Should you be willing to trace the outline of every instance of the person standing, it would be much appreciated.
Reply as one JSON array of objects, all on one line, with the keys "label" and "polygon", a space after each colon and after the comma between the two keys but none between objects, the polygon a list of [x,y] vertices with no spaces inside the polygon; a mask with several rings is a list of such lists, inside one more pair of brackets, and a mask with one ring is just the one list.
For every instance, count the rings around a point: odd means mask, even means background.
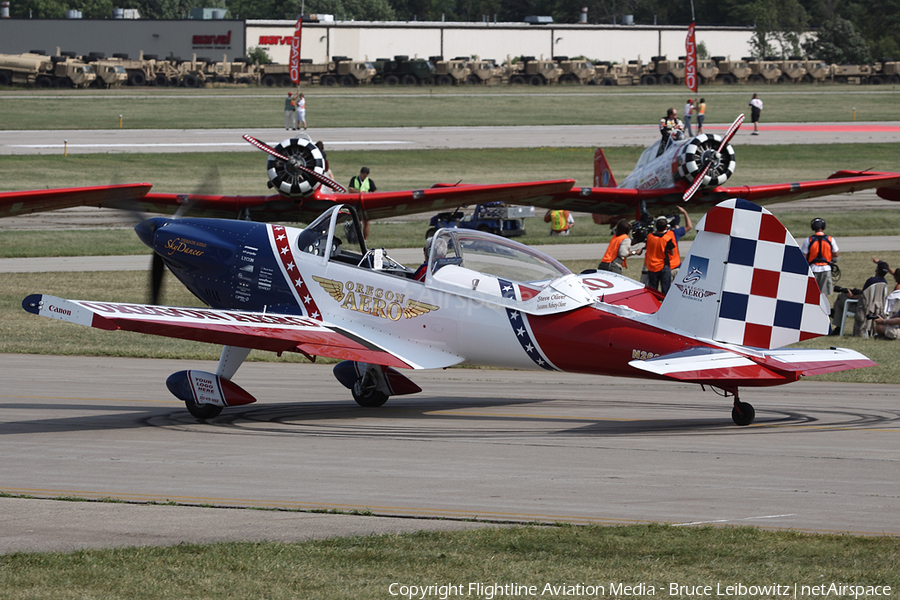
[{"label": "person standing", "polygon": [[694,104],[693,99],[689,98],[686,102],[684,109],[684,128],[686,133],[689,137],[693,137],[691,122],[693,116],[694,108]]},{"label": "person standing", "polygon": [[296,115],[295,108],[295,102],[292,94],[289,91],[285,100],[284,128],[287,130],[293,130],[297,128],[295,119]]},{"label": "person standing", "polygon": [[548,210],[544,217],[544,221],[551,224],[550,236],[569,235],[569,230],[575,223],[568,210]]},{"label": "person standing", "polygon": [[298,129],[301,123],[303,128],[305,130],[307,129],[306,116],[306,103],[304,94],[300,93],[297,97],[295,101],[296,105],[296,126]]},{"label": "person standing", "polygon": [[644,250],[636,252],[631,249],[631,240],[629,236],[631,229],[631,225],[627,219],[622,219],[617,222],[615,232],[599,265],[599,270],[611,271],[618,274],[622,274],[624,268],[627,268],[626,260],[628,256],[638,254]]},{"label": "person standing", "polygon": [[[348,188],[350,192],[376,192],[377,188],[373,180],[369,177],[370,169],[364,165],[360,170],[359,175],[351,178]],[[367,239],[369,231],[369,220],[365,220],[362,222],[364,238]]]},{"label": "person standing", "polygon": [[801,251],[807,259],[814,276],[823,295],[828,296],[834,292],[831,263],[837,260],[839,255],[839,248],[833,237],[825,234],[826,222],[821,218],[813,218],[810,226],[813,231],[813,235],[806,239],[801,246]]},{"label": "person standing", "polygon": [[704,98],[700,98],[699,103],[697,106],[697,113],[698,135],[702,135],[703,131],[703,124],[705,119],[706,105]]},{"label": "person standing", "polygon": [[662,138],[658,150],[657,157],[664,153],[670,138],[676,136],[678,131],[683,131],[684,125],[681,120],[677,118],[677,110],[670,107],[667,111],[666,116],[661,119],[659,123],[659,127]]},{"label": "person standing", "polygon": [[751,108],[751,121],[754,127],[754,131],[750,135],[759,135],[758,124],[760,116],[763,109],[763,102],[755,92],[749,104]]},{"label": "person standing", "polygon": [[672,270],[672,261],[676,245],[674,233],[668,227],[668,219],[664,216],[659,216],[655,222],[655,231],[648,235],[645,248],[645,266],[648,272],[648,287],[659,290],[665,295],[671,286]]}]

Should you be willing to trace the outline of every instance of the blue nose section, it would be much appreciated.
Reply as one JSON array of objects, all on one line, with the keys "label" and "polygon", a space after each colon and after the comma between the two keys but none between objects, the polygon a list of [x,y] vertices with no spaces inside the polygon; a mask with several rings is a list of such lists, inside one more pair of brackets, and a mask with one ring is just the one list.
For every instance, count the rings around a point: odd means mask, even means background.
[{"label": "blue nose section", "polygon": [[166,223],[171,219],[164,217],[151,217],[153,218],[146,219],[135,225],[134,230],[142,242],[150,248],[154,248],[154,237],[157,229]]}]

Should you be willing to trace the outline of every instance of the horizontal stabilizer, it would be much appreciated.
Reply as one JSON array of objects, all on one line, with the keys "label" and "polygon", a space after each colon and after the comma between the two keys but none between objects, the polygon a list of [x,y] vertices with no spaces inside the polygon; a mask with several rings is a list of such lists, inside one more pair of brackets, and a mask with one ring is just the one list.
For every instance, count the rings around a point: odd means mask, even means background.
[{"label": "horizontal stabilizer", "polygon": [[646,360],[633,360],[628,364],[632,367],[677,380],[701,383],[715,380],[747,385],[746,380],[755,379],[758,385],[768,379],[780,381],[797,379],[801,377],[866,367],[877,364],[855,351],[841,348],[821,349],[781,349],[762,352],[758,354],[744,354],[721,348],[698,347]]}]

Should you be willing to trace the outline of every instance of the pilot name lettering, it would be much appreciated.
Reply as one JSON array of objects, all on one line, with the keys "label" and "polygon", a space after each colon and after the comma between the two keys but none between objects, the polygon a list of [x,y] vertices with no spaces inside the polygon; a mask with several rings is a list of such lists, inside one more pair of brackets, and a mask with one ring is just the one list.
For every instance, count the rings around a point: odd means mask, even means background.
[{"label": "pilot name lettering", "polygon": [[196,256],[201,256],[204,254],[204,250],[191,247],[188,245],[205,247],[205,244],[189,240],[184,240],[180,238],[174,238],[166,241],[165,245],[165,249],[169,251],[168,254],[170,256],[176,252]]}]

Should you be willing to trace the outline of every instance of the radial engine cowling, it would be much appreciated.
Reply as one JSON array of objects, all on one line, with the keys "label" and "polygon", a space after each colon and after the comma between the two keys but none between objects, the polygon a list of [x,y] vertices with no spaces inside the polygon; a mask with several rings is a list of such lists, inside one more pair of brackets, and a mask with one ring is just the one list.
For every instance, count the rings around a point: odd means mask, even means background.
[{"label": "radial engine cowling", "polygon": [[734,172],[736,165],[734,148],[728,143],[720,154],[718,150],[723,138],[717,135],[701,134],[688,142],[678,157],[678,176],[691,183],[709,161],[712,165],[704,178],[701,187],[714,187],[722,185],[729,179]]},{"label": "radial engine cowling", "polygon": [[275,189],[284,196],[292,198],[302,198],[310,195],[320,184],[292,165],[296,164],[324,175],[325,171],[325,159],[321,150],[311,140],[294,138],[283,141],[273,148],[281,154],[292,159],[292,163],[287,163],[273,156],[269,157],[267,163],[267,171],[269,179],[268,186]]}]

